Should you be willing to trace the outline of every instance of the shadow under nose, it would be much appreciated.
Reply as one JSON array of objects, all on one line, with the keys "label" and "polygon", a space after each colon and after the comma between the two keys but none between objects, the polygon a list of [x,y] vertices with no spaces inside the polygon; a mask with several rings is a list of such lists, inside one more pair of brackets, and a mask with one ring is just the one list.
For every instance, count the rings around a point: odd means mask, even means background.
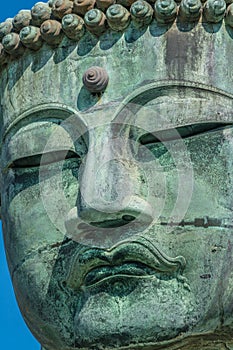
[{"label": "shadow under nose", "polygon": [[77,207],[72,208],[68,214],[65,224],[68,237],[72,238],[74,240],[84,244],[101,246],[105,246],[107,241],[109,246],[136,234],[140,233],[148,227],[154,220],[152,206],[142,198],[132,197],[125,208],[119,208],[114,210],[110,207],[101,207],[97,205],[90,206],[83,206],[81,210]]}]

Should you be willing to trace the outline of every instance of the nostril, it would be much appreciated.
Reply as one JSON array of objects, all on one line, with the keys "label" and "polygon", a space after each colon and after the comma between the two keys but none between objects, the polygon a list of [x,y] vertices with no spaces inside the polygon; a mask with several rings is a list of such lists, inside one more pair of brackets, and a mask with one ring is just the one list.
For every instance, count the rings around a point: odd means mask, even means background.
[{"label": "nostril", "polygon": [[130,222],[134,221],[136,218],[135,216],[126,214],[128,215],[124,215],[119,218],[115,219],[101,221],[95,222],[90,222],[90,226],[91,225],[95,227],[106,228],[115,228],[120,227],[126,225]]},{"label": "nostril", "polygon": [[136,219],[135,216],[131,215],[123,215],[121,218],[117,219],[108,220],[100,221],[93,221],[88,223],[78,223],[77,228],[79,230],[91,229],[90,228],[90,226],[100,228],[115,228],[120,227],[126,225],[130,222],[134,221]]},{"label": "nostril", "polygon": [[[103,235],[103,236],[107,234],[105,229],[115,229],[115,234],[121,234],[121,239],[126,232],[127,235],[139,230],[143,227],[150,225],[154,219],[153,210],[150,204],[146,201],[137,197],[132,197],[123,203],[121,207],[114,210],[110,207],[99,206],[98,208],[93,208],[89,206],[82,206],[81,208],[75,207],[70,210],[65,221],[66,234],[73,239],[85,240],[88,234],[94,234],[97,238]],[[123,229],[116,230],[121,227]]]},{"label": "nostril", "polygon": [[102,228],[117,228],[125,225],[130,221],[126,221],[122,219],[107,220],[95,222],[90,222],[90,225],[95,227]]},{"label": "nostril", "polygon": [[135,197],[120,210],[122,208],[117,208],[118,210],[113,211],[108,211],[109,207],[99,207],[98,209],[86,206],[82,206],[81,209],[76,206],[70,210],[65,221],[65,225],[67,237],[71,238],[76,242],[102,248],[109,248],[121,241],[141,232],[153,221],[153,212],[150,204],[143,200]]},{"label": "nostril", "polygon": [[137,218],[135,216],[131,215],[123,215],[122,217],[123,221],[130,222],[135,220]]}]

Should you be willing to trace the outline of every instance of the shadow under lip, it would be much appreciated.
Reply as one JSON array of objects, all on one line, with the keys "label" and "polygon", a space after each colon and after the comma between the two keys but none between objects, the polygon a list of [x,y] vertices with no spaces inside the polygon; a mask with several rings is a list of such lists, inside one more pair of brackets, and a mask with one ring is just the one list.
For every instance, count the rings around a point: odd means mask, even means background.
[{"label": "shadow under lip", "polygon": [[138,276],[127,274],[117,274],[110,276],[106,277],[90,285],[84,285],[81,291],[95,294],[104,292],[113,296],[126,296],[132,292],[138,287],[140,282],[150,279],[153,280],[153,284],[160,284],[159,280],[153,275],[144,275]]}]

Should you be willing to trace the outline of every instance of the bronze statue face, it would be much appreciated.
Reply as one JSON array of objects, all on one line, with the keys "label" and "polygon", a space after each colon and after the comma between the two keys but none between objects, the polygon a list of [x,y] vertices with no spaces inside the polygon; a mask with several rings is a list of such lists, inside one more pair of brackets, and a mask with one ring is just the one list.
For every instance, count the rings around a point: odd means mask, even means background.
[{"label": "bronze statue face", "polygon": [[[216,62],[221,61],[223,46],[225,54],[222,64],[232,57],[231,39],[224,27],[216,36],[214,50],[208,32],[198,25],[193,34],[182,32],[175,27],[159,35],[158,30],[144,33],[134,42],[115,34],[98,46],[95,40],[87,34],[85,45],[66,42],[55,50],[45,46],[37,53],[29,53],[11,64],[1,72],[2,156],[2,217],[7,256],[18,303],[29,327],[46,350],[97,349],[194,349],[216,344],[217,350],[231,338],[232,318],[232,243],[232,190],[233,176],[232,109],[233,105],[231,77],[227,74],[223,77],[221,65],[211,72],[207,61],[209,49],[214,52]],[[93,89],[82,76],[92,66],[104,89],[99,91]],[[205,52],[186,51],[195,39],[204,44]],[[145,49],[152,50],[143,60]]]}]

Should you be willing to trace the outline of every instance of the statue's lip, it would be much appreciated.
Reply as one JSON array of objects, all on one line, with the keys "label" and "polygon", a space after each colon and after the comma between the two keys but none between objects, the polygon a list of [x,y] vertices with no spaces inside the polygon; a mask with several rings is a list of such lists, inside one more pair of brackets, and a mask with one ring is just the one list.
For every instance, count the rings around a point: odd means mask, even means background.
[{"label": "statue's lip", "polygon": [[96,248],[85,248],[75,256],[70,270],[68,275],[67,282],[68,287],[74,289],[78,289],[82,286],[89,286],[107,278],[117,276],[115,275],[134,276],[149,276],[156,273],[171,275],[177,274],[183,270],[186,264],[185,258],[182,256],[178,256],[174,258],[168,256],[163,253],[150,241],[142,237],[137,237],[137,239],[122,242],[107,250]]},{"label": "statue's lip", "polygon": [[[147,266],[147,265],[140,262],[128,261],[118,265],[111,265],[99,266],[89,271],[85,277],[84,281],[84,285],[87,287],[96,286],[109,280],[114,277],[114,278],[125,278],[136,277],[138,278],[148,276],[152,276],[155,274],[155,269]],[[161,273],[163,271],[156,271]]]}]

